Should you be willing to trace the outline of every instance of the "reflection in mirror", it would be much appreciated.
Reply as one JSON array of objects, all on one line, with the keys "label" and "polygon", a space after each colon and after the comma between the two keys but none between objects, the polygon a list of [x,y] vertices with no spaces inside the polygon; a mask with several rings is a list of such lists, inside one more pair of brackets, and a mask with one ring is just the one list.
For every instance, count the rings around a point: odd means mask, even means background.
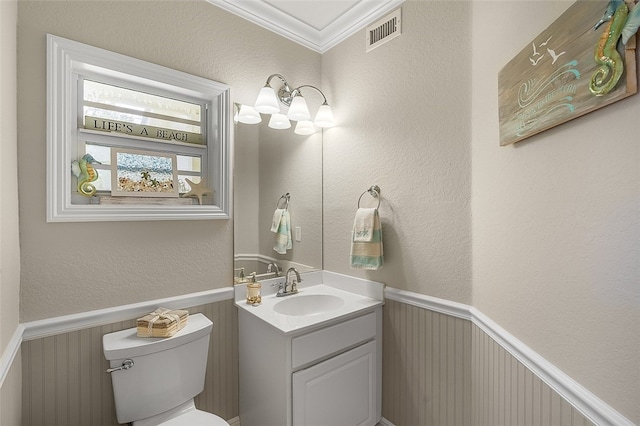
[{"label": "reflection in mirror", "polygon": [[[310,135],[296,135],[292,128],[287,130],[276,130],[268,128],[268,121],[264,115],[262,123],[255,125],[236,123],[234,141],[234,263],[236,282],[241,273],[246,276],[256,271],[260,279],[273,278],[274,273],[266,275],[269,264],[276,264],[283,275],[289,267],[294,267],[301,273],[322,269],[322,130]],[[276,234],[271,231],[276,206],[282,207],[286,204],[279,198],[286,193],[290,194],[289,210],[292,245],[283,255],[274,250]]]}]

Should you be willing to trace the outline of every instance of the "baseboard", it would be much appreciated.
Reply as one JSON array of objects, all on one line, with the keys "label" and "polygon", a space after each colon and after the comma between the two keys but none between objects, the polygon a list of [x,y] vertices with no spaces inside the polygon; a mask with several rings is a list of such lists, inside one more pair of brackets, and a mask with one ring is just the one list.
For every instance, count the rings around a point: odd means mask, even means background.
[{"label": "baseboard", "polygon": [[241,426],[240,419],[239,417],[235,417],[226,421],[229,423],[229,426]]},{"label": "baseboard", "polygon": [[392,288],[385,288],[385,299],[406,303],[421,308],[469,320],[483,331],[539,378],[553,389],[570,404],[595,424],[600,425],[635,426],[632,422],[567,375],[540,355],[472,306],[420,294]]},{"label": "baseboard", "polygon": [[[239,417],[235,417],[235,418],[227,420],[230,426],[241,426],[240,419]],[[395,426],[395,425],[387,420],[383,417],[380,421],[376,426]]]}]

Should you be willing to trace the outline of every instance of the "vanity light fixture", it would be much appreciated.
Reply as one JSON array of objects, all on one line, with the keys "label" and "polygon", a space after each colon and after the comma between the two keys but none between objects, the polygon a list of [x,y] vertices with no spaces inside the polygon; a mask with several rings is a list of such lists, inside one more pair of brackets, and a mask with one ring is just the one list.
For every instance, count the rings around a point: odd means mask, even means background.
[{"label": "vanity light fixture", "polygon": [[[268,77],[265,85],[260,91],[254,107],[255,111],[266,114],[272,114],[269,124],[269,128],[284,129],[291,127],[289,120],[297,121],[295,133],[304,135],[313,133],[315,131],[314,126],[323,128],[330,127],[335,125],[331,109],[323,92],[315,86],[307,85],[302,85],[292,89],[284,77],[279,74],[273,74]],[[302,88],[314,89],[322,95],[323,99],[323,103],[319,108],[313,123],[310,120],[311,118],[307,104],[301,92]],[[278,90],[277,94],[271,86],[271,80],[275,77],[279,78],[283,84]],[[278,102],[279,102],[289,107],[287,115],[281,114]],[[286,122],[283,116],[287,119]]]}]

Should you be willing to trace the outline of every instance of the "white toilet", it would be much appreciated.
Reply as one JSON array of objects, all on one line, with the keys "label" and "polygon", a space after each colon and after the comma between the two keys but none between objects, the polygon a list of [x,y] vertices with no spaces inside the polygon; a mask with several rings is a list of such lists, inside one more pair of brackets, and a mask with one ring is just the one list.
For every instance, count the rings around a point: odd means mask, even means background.
[{"label": "white toilet", "polygon": [[103,335],[103,349],[105,358],[109,361],[118,423],[133,422],[133,426],[228,426],[228,423],[218,416],[196,409],[193,398],[203,391],[209,341],[213,323],[201,313],[189,316],[187,325],[172,337],[166,338],[137,338],[137,329],[133,328]]}]

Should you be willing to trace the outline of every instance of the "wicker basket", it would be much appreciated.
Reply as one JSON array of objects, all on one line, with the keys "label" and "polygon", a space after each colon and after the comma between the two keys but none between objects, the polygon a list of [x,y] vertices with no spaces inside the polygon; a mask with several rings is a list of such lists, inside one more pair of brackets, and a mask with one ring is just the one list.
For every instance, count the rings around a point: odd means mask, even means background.
[{"label": "wicker basket", "polygon": [[163,308],[159,308],[155,311],[137,319],[137,337],[170,337],[183,328],[187,324],[188,316],[188,311],[184,310],[171,310]]}]

